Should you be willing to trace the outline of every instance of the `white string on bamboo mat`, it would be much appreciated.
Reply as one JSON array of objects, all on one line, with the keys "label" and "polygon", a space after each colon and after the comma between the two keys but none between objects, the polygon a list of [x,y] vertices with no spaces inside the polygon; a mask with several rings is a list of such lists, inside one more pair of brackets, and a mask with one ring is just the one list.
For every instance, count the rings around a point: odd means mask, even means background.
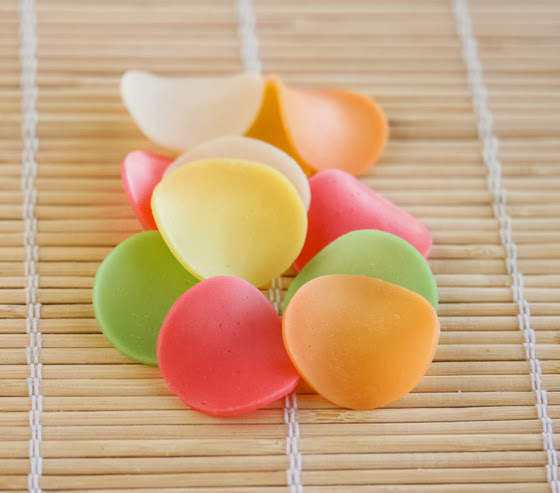
[{"label": "white string on bamboo mat", "polygon": [[[262,73],[262,65],[259,56],[259,45],[256,33],[256,19],[252,0],[236,0],[236,6],[238,21],[238,34],[240,45],[242,66],[246,72]],[[284,416],[285,423],[288,427],[288,435],[286,439],[286,451],[289,461],[289,465],[286,471],[288,484],[291,493],[300,493],[304,490],[301,483],[302,457],[298,450],[299,432],[299,425],[296,418],[297,402],[297,395],[293,393],[285,397]],[[282,277],[272,279],[269,291],[269,298],[279,315],[282,315],[282,299],[281,295],[282,283]]]},{"label": "white string on bamboo mat", "polygon": [[[298,449],[298,444],[300,435],[299,426],[296,417],[296,413],[298,405],[297,396],[295,392],[285,396],[284,417],[284,421],[288,428],[288,435],[286,439],[286,451],[289,461],[289,465],[287,471],[287,483],[290,489],[290,493],[300,493],[304,490],[301,482],[302,460],[302,456]],[[281,294],[282,282],[281,278],[272,279],[269,293],[269,297],[274,306],[279,314],[282,315],[282,299]]]},{"label": "white string on bamboo mat", "polygon": [[38,89],[36,82],[37,65],[36,50],[37,44],[34,0],[20,0],[19,6],[20,22],[20,48],[22,107],[22,140],[23,144],[21,185],[23,194],[22,214],[25,228],[24,233],[24,245],[26,254],[24,267],[28,283],[26,290],[26,303],[28,311],[26,322],[26,330],[29,335],[29,345],[27,349],[27,363],[30,368],[30,376],[28,380],[28,390],[31,401],[31,408],[29,412],[29,419],[31,430],[31,438],[29,442],[30,472],[28,476],[28,490],[33,493],[41,492],[39,481],[42,474],[42,460],[41,453],[42,427],[41,423],[42,403],[40,384],[42,376],[42,366],[40,362],[40,351],[42,344],[42,338],[39,328],[41,305],[37,301],[39,278],[37,274],[38,248],[36,242],[37,222],[35,216],[36,193],[35,180],[37,173],[36,153],[38,149],[38,140],[36,134],[38,115],[36,108]]},{"label": "white string on bamboo mat", "polygon": [[289,466],[287,470],[287,481],[290,489],[290,493],[300,493],[304,490],[301,482],[302,456],[298,449],[299,435],[300,437],[299,425],[296,419],[297,401],[297,395],[293,393],[285,396],[284,418],[285,422],[288,426],[287,446],[286,450],[289,460]]},{"label": "white string on bamboo mat", "polygon": [[237,0],[236,4],[238,20],[238,35],[240,43],[241,59],[245,72],[255,72],[260,73],[262,69],[258,51],[259,49],[255,26],[256,22],[252,0]]},{"label": "white string on bamboo mat", "polygon": [[506,250],[507,271],[512,277],[514,301],[519,305],[519,326],[524,335],[526,358],[530,362],[532,388],[536,395],[538,416],[542,423],[543,446],[546,453],[548,462],[546,466],[547,478],[553,493],[560,493],[560,484],[558,480],[558,455],[553,443],[553,425],[547,411],[547,392],[542,383],[540,362],[536,354],[535,332],[531,327],[530,307],[524,295],[523,274],[518,270],[517,259],[517,248],[512,236],[512,221],[506,210],[507,194],[502,184],[502,166],[498,156],[499,142],[493,131],[493,117],[488,105],[488,92],[483,79],[483,70],[478,54],[477,43],[474,36],[467,0],[452,0],[452,4],[459,36],[461,41],[463,58],[467,70],[468,82],[472,95],[473,107],[477,120],[479,139],[482,145],[483,160],[488,170],[487,185],[493,197],[493,209],[500,226],[501,241]]}]

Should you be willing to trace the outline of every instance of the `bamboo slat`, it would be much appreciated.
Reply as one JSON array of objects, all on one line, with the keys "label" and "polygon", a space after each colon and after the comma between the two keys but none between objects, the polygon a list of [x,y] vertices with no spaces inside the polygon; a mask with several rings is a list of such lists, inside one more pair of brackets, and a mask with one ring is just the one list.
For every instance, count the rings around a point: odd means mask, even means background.
[{"label": "bamboo slat", "polygon": [[[516,285],[507,264],[508,251],[492,202],[462,49],[450,1],[253,0],[262,70],[277,73],[288,83],[305,88],[344,87],[377,99],[387,113],[392,137],[382,159],[361,178],[369,186],[422,220],[432,232],[434,245],[429,262],[438,283],[442,334],[435,361],[413,392],[381,410],[356,411],[337,408],[302,383],[297,388],[298,451],[302,454],[301,491],[287,471],[293,463],[284,400],[253,413],[231,419],[211,418],[186,407],[164,384],[157,369],[136,364],[114,350],[100,332],[91,305],[93,279],[99,263],[117,243],[141,230],[123,195],[119,165],[130,150],[143,149],[172,156],[177,153],[149,142],[136,127],[120,102],[118,80],[125,69],[142,69],[168,75],[215,75],[242,71],[236,2],[105,0],[37,0],[37,34],[38,136],[36,191],[38,300],[41,304],[40,382],[30,386],[28,303],[22,173],[21,103],[18,0],[0,2],[0,389],[0,491],[27,491],[34,464],[30,456],[32,392],[42,395],[39,487],[48,492],[200,492],[413,493],[464,492],[537,493],[553,491],[546,471],[552,457],[544,449],[542,413],[534,386],[546,388],[552,447],[560,447],[560,198],[560,141],[559,94],[560,7],[557,1],[468,0],[499,152],[518,268],[521,273],[541,378],[537,384],[519,314]],[[277,295],[281,301],[295,274],[289,270],[281,279]]]}]

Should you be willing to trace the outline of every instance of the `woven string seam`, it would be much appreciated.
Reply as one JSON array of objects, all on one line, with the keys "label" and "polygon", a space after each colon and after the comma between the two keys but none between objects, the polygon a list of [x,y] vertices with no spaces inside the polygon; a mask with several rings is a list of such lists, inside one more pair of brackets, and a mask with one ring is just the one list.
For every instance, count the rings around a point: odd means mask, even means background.
[{"label": "woven string seam", "polygon": [[35,209],[37,193],[35,187],[35,179],[37,175],[37,163],[35,158],[38,148],[36,129],[38,118],[36,107],[38,95],[38,88],[36,83],[37,65],[36,50],[37,44],[34,0],[21,0],[19,4],[20,28],[20,49],[22,104],[22,124],[21,131],[23,147],[21,185],[23,197],[22,214],[24,225],[24,233],[23,237],[25,253],[24,273],[27,278],[27,285],[25,292],[27,310],[26,331],[29,336],[29,344],[27,348],[27,363],[29,367],[28,392],[31,403],[29,414],[31,433],[29,444],[30,472],[28,476],[28,490],[33,493],[41,492],[40,483],[43,463],[41,453],[42,430],[41,417],[43,406],[43,397],[41,393],[42,366],[40,360],[40,352],[42,345],[42,336],[39,329],[39,322],[41,314],[41,305],[37,302],[39,283],[37,265],[39,258],[38,247],[36,243],[37,223],[35,216]]},{"label": "woven string seam", "polygon": [[512,220],[507,211],[507,194],[502,182],[502,166],[498,156],[499,142],[493,131],[493,117],[488,105],[488,92],[483,79],[483,71],[478,54],[478,50],[472,27],[467,0],[452,0],[459,37],[461,41],[463,58],[467,71],[468,82],[472,95],[473,107],[477,120],[478,134],[482,147],[482,156],[488,171],[487,185],[492,197],[494,214],[499,223],[501,244],[505,247],[507,272],[512,278],[513,297],[518,306],[518,315],[519,327],[523,334],[526,358],[532,368],[530,374],[532,389],[536,394],[538,416],[542,424],[543,447],[547,455],[546,473],[553,493],[560,493],[560,485],[558,479],[558,455],[553,442],[553,425],[547,411],[547,392],[543,387],[541,365],[536,353],[536,344],[535,333],[531,326],[531,318],[530,307],[524,295],[524,285],[523,274],[518,270],[517,255],[517,247],[512,236]]}]

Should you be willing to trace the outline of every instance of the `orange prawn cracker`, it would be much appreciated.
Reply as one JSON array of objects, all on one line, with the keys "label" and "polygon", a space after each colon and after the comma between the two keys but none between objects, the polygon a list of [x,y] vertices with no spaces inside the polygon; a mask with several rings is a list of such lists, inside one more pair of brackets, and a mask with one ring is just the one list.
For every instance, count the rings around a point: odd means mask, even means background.
[{"label": "orange prawn cracker", "polygon": [[386,119],[380,107],[366,96],[344,90],[297,90],[286,87],[277,76],[272,75],[266,81],[263,99],[258,115],[245,136],[263,140],[279,148],[297,160],[308,176],[320,170],[337,168],[355,175],[363,174],[381,155],[388,137],[388,127]]},{"label": "orange prawn cracker", "polygon": [[372,409],[389,404],[411,391],[425,374],[434,356],[440,332],[439,322],[435,310],[425,298],[400,286],[371,277],[352,275],[328,275],[313,279],[301,287],[295,294],[288,305],[283,318],[283,338],[288,354],[300,374],[314,390],[328,400],[343,407],[354,409]]}]

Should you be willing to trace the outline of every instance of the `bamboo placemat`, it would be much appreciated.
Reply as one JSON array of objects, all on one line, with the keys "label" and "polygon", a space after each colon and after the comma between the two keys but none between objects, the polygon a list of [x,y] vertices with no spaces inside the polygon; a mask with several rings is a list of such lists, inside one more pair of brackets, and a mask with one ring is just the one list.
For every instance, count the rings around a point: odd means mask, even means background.
[{"label": "bamboo placemat", "polygon": [[[33,81],[33,21],[26,9],[21,16],[16,0],[1,0],[0,15],[0,490],[58,491],[345,492],[557,492],[557,421],[560,417],[560,303],[560,166],[560,4],[555,0],[471,0],[466,11],[465,1],[254,0],[254,11],[263,71],[279,73],[287,83],[302,87],[346,87],[376,98],[387,109],[392,137],[380,165],[372,169],[363,181],[426,222],[436,239],[430,262],[439,284],[442,335],[435,361],[417,389],[388,408],[371,411],[345,411],[306,391],[239,419],[214,419],[188,409],[167,390],[156,369],[133,364],[111,347],[100,333],[91,310],[92,279],[98,264],[115,244],[139,230],[120,186],[119,169],[124,154],[135,149],[159,150],[138,131],[121,104],[118,93],[119,75],[128,68],[183,75],[225,74],[241,70],[237,9],[232,0],[117,0],[39,0],[35,6],[38,70]],[[291,278],[287,276],[270,290],[271,299],[278,302]],[[23,21],[24,64],[20,63],[20,16]],[[22,169],[32,177],[22,184]]]}]

